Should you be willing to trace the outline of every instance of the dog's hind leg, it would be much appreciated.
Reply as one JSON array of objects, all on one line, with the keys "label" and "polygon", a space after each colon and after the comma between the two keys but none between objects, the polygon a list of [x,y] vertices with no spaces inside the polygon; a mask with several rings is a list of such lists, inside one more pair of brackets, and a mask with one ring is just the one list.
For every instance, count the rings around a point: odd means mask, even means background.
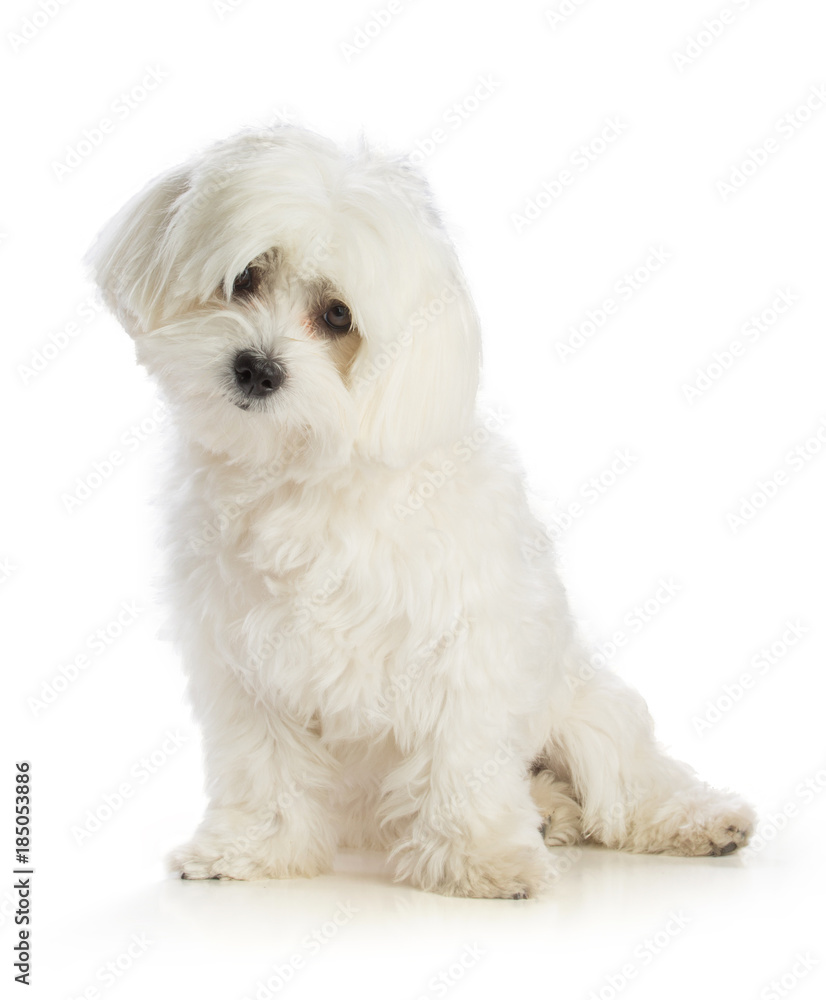
[{"label": "dog's hind leg", "polygon": [[575,797],[570,785],[556,776],[550,769],[542,768],[533,773],[531,779],[531,794],[544,820],[540,831],[547,847],[576,844],[581,838],[582,833],[581,816],[581,808]]},{"label": "dog's hind leg", "polygon": [[642,698],[611,671],[588,669],[582,672],[589,680],[571,677],[572,695],[568,708],[557,724],[543,756],[549,761],[560,759],[572,785],[574,799],[581,804],[582,834],[609,847],[635,852],[683,855],[719,855],[729,853],[746,842],[754,824],[754,810],[737,795],[712,788],[700,780],[688,766],[669,757],[654,739],[652,719]]}]

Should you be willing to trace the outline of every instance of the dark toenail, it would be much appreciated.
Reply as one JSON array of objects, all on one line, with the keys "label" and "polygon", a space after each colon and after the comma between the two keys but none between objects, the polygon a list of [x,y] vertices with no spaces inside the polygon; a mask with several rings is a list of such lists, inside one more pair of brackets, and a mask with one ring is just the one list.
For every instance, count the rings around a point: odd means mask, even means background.
[{"label": "dark toenail", "polygon": [[184,872],[183,871],[180,875],[180,879],[187,879],[190,877]]},{"label": "dark toenail", "polygon": [[527,899],[527,893],[525,892],[521,892],[516,894],[515,894],[510,898],[515,899]]},{"label": "dark toenail", "polygon": [[547,828],[548,830],[548,825],[547,823],[543,823],[539,828],[540,835],[544,838],[546,834]]}]

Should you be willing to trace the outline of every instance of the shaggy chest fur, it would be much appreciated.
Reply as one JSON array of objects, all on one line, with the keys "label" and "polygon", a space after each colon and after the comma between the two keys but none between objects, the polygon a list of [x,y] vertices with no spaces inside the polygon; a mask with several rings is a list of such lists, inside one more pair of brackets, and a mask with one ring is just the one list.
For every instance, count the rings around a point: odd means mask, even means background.
[{"label": "shaggy chest fur", "polygon": [[[176,536],[175,593],[185,597],[176,619],[206,624],[224,660],[257,695],[303,719],[323,718],[326,732],[345,739],[413,725],[418,731],[436,724],[440,692],[445,685],[482,691],[495,702],[499,685],[482,666],[494,651],[516,681],[538,661],[548,623],[548,601],[542,608],[543,587],[529,584],[518,534],[501,517],[501,493],[515,488],[502,474],[480,491],[487,464],[480,456],[450,478],[435,476],[444,459],[436,455],[431,462],[403,474],[355,468],[324,483],[311,485],[249,477],[228,466],[205,461],[185,474],[178,490],[183,502],[173,521],[189,518],[185,531]],[[513,621],[513,629],[490,629],[490,608]]]}]

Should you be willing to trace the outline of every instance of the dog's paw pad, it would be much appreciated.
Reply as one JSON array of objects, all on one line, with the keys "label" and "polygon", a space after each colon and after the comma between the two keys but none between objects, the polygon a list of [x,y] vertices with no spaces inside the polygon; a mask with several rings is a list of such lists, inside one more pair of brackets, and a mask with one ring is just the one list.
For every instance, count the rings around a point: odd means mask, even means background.
[{"label": "dog's paw pad", "polygon": [[[729,803],[724,811],[711,810],[704,818],[704,822],[696,827],[692,850],[692,842],[689,838],[689,849],[679,853],[720,857],[732,854],[748,842],[754,823],[754,813],[750,806],[738,802],[732,807]],[[700,839],[696,834],[705,835]]]},{"label": "dog's paw pad", "polygon": [[532,777],[531,790],[532,796],[538,808],[542,821],[538,828],[546,847],[564,846],[577,843],[581,838],[581,807],[573,797],[570,786],[554,777],[549,771],[541,771]]},{"label": "dog's paw pad", "polygon": [[546,847],[568,846],[578,843],[581,839],[581,830],[579,818],[558,813],[547,817],[538,829]]},{"label": "dog's paw pad", "polygon": [[735,825],[728,825],[718,838],[712,839],[709,844],[708,856],[725,856],[732,853],[747,842],[750,832],[750,827],[741,828]]},{"label": "dog's paw pad", "polygon": [[733,841],[731,841],[723,847],[712,844],[709,853],[710,856],[725,856],[737,850],[738,844]]}]

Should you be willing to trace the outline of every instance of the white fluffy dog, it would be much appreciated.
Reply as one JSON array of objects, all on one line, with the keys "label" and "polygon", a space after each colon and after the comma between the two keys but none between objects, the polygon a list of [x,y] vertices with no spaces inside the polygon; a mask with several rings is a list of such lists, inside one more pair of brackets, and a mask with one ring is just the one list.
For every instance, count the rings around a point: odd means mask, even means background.
[{"label": "white fluffy dog", "polygon": [[595,670],[577,637],[551,555],[535,541],[541,528],[528,508],[518,462],[474,412],[480,359],[480,327],[459,266],[422,178],[404,162],[363,150],[350,154],[304,129],[281,127],[232,137],[152,182],[104,229],[91,254],[92,269],[107,302],[134,339],[138,359],[158,381],[180,435],[168,489],[172,619],[204,738],[209,806],[194,839],[172,855],[172,866],[186,878],[286,878],[329,871],[338,844],[389,850],[398,878],[447,895],[521,898],[535,894],[546,880],[549,846],[588,840],[624,850],[685,855],[725,855],[746,841],[754,816],[737,796],[712,789],[657,747],[644,701],[608,670]]}]

